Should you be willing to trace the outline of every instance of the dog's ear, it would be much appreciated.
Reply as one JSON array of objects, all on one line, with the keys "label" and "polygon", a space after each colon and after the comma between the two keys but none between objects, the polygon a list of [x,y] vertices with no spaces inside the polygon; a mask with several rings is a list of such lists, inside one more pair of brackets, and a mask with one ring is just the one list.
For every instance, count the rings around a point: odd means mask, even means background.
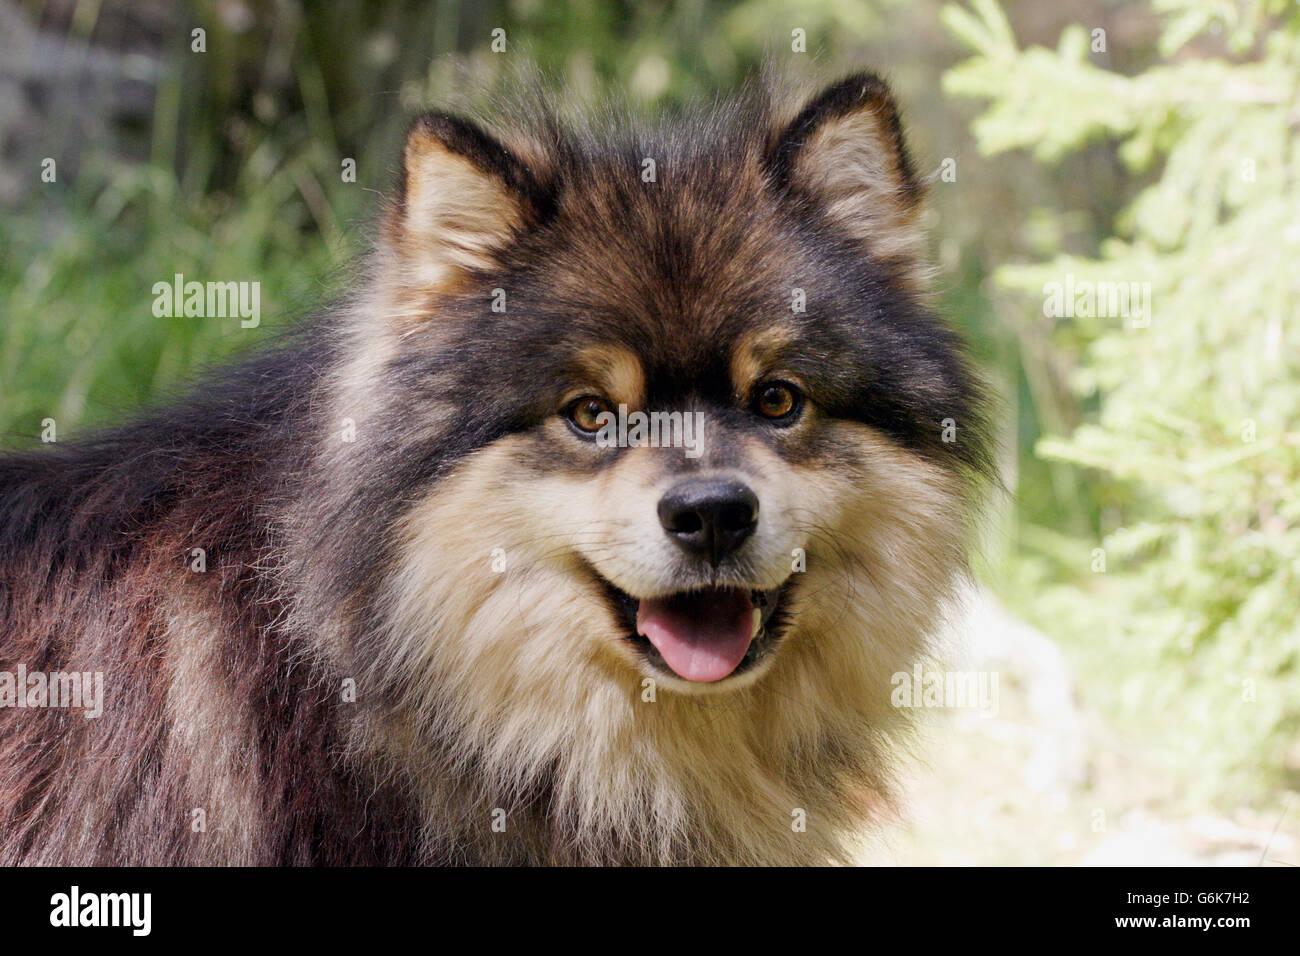
[{"label": "dog's ear", "polygon": [[923,190],[909,159],[895,102],[885,82],[873,74],[863,72],[834,84],[808,102],[788,125],[776,131],[768,153],[769,173],[777,188],[821,209],[828,218],[866,246],[870,254],[879,260],[894,261],[910,276],[918,276],[924,241],[918,221]]},{"label": "dog's ear", "polygon": [[532,173],[518,156],[472,121],[444,114],[424,114],[412,124],[405,143],[402,176],[388,223],[387,238],[390,247],[399,255],[412,283],[428,288],[446,284],[461,271],[489,269],[498,263],[497,255],[540,217],[543,196]]}]

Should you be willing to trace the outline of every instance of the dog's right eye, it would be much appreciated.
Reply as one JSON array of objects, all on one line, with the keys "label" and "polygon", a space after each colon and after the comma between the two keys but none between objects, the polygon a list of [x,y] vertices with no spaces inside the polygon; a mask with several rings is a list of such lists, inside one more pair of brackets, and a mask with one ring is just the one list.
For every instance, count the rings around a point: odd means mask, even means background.
[{"label": "dog's right eye", "polygon": [[594,434],[600,430],[603,424],[600,420],[600,416],[605,413],[612,413],[612,409],[609,403],[605,400],[596,396],[584,396],[569,403],[563,413],[572,426],[582,433],[589,435]]}]

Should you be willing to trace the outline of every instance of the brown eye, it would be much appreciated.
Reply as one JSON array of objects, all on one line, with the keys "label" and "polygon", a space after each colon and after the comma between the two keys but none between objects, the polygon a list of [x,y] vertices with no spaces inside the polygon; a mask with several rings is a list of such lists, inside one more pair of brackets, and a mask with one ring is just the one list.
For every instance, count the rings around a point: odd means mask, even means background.
[{"label": "brown eye", "polygon": [[598,418],[604,413],[613,413],[609,403],[603,399],[593,396],[586,396],[576,400],[568,405],[564,414],[576,429],[584,433],[593,434],[601,429],[603,423]]},{"label": "brown eye", "polygon": [[794,386],[783,382],[775,382],[762,385],[755,391],[754,408],[765,417],[773,420],[790,419],[800,410],[802,403],[801,395]]}]

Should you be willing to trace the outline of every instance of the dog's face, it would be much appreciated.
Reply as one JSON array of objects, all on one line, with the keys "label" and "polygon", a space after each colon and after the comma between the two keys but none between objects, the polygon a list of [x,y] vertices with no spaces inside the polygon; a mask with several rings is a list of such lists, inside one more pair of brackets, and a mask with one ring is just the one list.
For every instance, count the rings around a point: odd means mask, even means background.
[{"label": "dog's face", "polygon": [[877,79],[859,76],[833,87],[783,118],[759,106],[686,121],[667,135],[626,131],[609,139],[550,132],[501,142],[465,121],[435,115],[417,122],[407,141],[403,190],[388,224],[381,310],[401,317],[372,368],[406,386],[403,415],[436,419],[439,441],[462,446],[405,516],[399,576],[405,627],[470,634],[479,662],[508,682],[573,667],[632,687],[647,676],[679,693],[728,692],[760,681],[797,642],[806,661],[839,666],[829,645],[870,645],[862,626],[917,632],[962,561],[969,474],[982,460],[976,395],[955,341],[922,304],[916,218],[918,193],[890,97]]}]

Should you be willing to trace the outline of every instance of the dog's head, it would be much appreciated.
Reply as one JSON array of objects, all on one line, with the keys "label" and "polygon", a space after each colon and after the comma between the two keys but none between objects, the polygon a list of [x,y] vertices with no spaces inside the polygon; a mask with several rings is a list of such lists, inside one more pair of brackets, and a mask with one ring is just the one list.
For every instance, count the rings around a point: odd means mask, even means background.
[{"label": "dog's head", "polygon": [[[979,396],[956,340],[926,307],[918,225],[920,190],[887,88],[873,76],[855,76],[785,109],[763,94],[726,102],[651,128],[628,122],[573,127],[543,115],[494,129],[447,115],[423,116],[408,134],[401,187],[386,220],[369,284],[347,310],[337,343],[314,493],[300,509],[295,567],[314,599],[299,613],[381,705],[376,744],[414,767],[434,793],[451,780],[477,780],[479,799],[525,812],[543,792],[577,859],[620,859],[619,840],[635,858],[814,861],[839,854],[833,833],[889,789],[892,675],[914,665],[963,571],[974,489],[987,461]],[[787,816],[795,806],[821,816],[821,836],[792,837]]]},{"label": "dog's head", "polygon": [[[737,689],[763,676],[796,640],[826,667],[841,666],[830,643],[865,646],[889,633],[920,633],[962,562],[971,476],[985,461],[978,398],[957,342],[924,305],[918,212],[921,189],[903,143],[894,103],[882,81],[866,74],[841,81],[792,111],[757,100],[684,117],[665,132],[625,124],[611,133],[570,132],[549,121],[499,136],[447,114],[421,117],[407,137],[402,187],[389,215],[370,308],[383,326],[350,369],[352,393],[373,396],[371,378],[395,385],[388,414],[420,422],[402,432],[429,440],[425,488],[392,488],[406,502],[392,575],[400,582],[406,626],[497,636],[493,664],[520,677],[544,661],[652,678],[679,692]],[[362,428],[388,447],[393,435]]]}]

